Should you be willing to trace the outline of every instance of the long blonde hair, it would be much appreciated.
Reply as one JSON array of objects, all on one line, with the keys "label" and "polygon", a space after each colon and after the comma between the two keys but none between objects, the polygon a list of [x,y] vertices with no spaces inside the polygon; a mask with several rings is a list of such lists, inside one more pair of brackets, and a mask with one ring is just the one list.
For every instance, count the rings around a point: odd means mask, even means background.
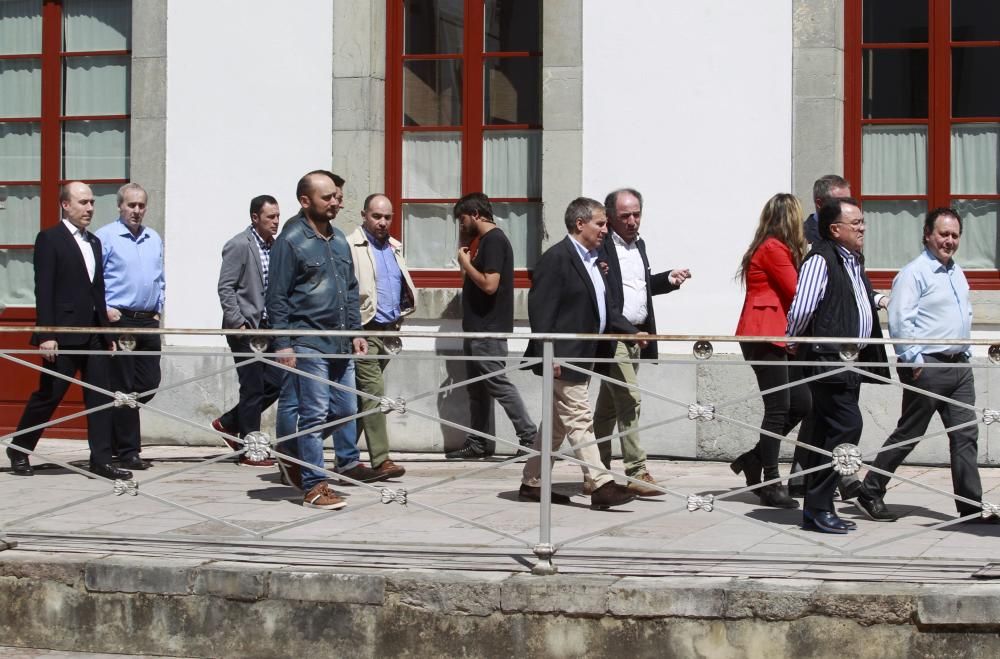
[{"label": "long blonde hair", "polygon": [[751,260],[754,253],[767,238],[775,237],[790,249],[795,267],[798,269],[804,259],[807,249],[807,244],[804,237],[803,224],[804,211],[796,196],[789,193],[778,193],[768,200],[761,212],[757,228],[753,240],[742,258],[736,277],[745,285]]}]

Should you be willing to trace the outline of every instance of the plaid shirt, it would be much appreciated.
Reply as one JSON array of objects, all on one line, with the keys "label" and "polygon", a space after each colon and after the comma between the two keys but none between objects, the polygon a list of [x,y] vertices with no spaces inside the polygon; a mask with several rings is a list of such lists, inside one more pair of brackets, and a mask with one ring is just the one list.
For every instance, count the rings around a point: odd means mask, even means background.
[{"label": "plaid shirt", "polygon": [[[250,230],[257,244],[259,252],[261,264],[264,288],[266,293],[269,280],[269,270],[271,245],[267,244],[251,225]],[[263,319],[267,318],[266,308],[263,313]]]}]

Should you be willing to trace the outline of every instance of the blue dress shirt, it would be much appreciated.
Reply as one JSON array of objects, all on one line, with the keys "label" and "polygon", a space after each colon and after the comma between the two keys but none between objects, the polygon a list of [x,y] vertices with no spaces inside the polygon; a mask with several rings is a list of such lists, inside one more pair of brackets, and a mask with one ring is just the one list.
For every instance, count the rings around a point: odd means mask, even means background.
[{"label": "blue dress shirt", "polygon": [[165,281],[163,267],[163,244],[161,238],[153,229],[143,226],[138,235],[134,236],[124,222],[119,218],[113,222],[98,229],[95,233],[102,243],[102,260],[106,294],[106,303],[108,307],[138,311],[154,311],[162,314],[165,297]]},{"label": "blue dress shirt", "polygon": [[376,296],[377,303],[374,321],[381,323],[392,323],[399,319],[401,314],[400,303],[402,291],[402,283],[403,277],[397,261],[395,250],[388,240],[380,245],[375,237],[363,228],[373,260],[375,266]]},{"label": "blue dress shirt", "polygon": [[[971,338],[972,308],[969,299],[969,286],[963,271],[953,260],[947,265],[943,264],[926,249],[922,253],[905,266],[894,279],[889,306],[889,328],[891,337],[902,339],[930,339]],[[894,346],[900,360],[909,363],[924,363],[923,355],[936,353],[969,354],[969,345],[906,345],[898,344]]]}]

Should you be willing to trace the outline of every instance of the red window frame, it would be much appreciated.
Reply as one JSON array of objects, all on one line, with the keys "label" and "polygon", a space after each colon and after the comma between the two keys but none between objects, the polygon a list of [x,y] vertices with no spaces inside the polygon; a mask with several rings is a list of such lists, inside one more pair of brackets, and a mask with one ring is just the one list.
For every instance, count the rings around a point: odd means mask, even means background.
[{"label": "red window frame", "polygon": [[[1000,123],[1000,117],[952,117],[952,50],[958,48],[1000,46],[1000,41],[952,41],[951,0],[928,0],[928,42],[863,43],[863,0],[848,0],[845,6],[845,143],[844,148],[845,174],[852,185],[852,192],[862,203],[866,200],[925,200],[928,210],[942,206],[951,206],[954,199],[1000,200],[1000,194],[963,195],[950,193],[951,154],[950,149],[951,126],[956,123]],[[928,134],[927,175],[927,193],[923,195],[866,195],[862,187],[862,126],[878,124],[909,124],[926,125]],[[863,53],[865,49],[924,49],[928,51],[928,115],[926,119],[866,119],[862,117]],[[1000,270],[965,270],[971,289],[980,290],[1000,290]],[[868,270],[873,286],[884,288],[890,287],[897,270]]]},{"label": "red window frame", "polygon": [[[454,203],[458,199],[433,199],[403,198],[402,193],[402,144],[404,134],[410,132],[434,132],[445,131],[462,133],[461,195],[483,189],[483,134],[488,131],[519,130],[541,130],[542,124],[514,124],[492,125],[484,124],[484,96],[483,70],[486,59],[505,58],[541,57],[542,51],[517,51],[485,52],[484,47],[485,2],[481,0],[464,0],[463,47],[461,53],[406,55],[404,51],[404,0],[386,0],[386,49],[385,172],[386,192],[400,210],[405,203]],[[403,62],[460,60],[463,72],[462,121],[461,126],[404,126],[403,109]],[[417,287],[440,288],[458,288],[462,286],[462,276],[460,270],[428,269],[411,269],[410,273]],[[530,275],[527,269],[516,269],[514,275],[515,288],[530,287]],[[542,197],[491,197],[492,202],[526,202],[541,203]],[[402,221],[393,222],[391,234],[402,241]]]}]

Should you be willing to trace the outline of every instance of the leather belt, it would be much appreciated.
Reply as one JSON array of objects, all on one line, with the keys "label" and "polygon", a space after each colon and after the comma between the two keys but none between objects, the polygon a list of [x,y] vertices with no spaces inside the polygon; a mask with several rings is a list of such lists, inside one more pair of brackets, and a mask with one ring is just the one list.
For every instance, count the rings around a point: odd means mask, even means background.
[{"label": "leather belt", "polygon": [[133,319],[141,320],[152,319],[157,315],[158,311],[145,311],[133,310],[125,308],[119,308],[118,311],[124,316]]},{"label": "leather belt", "polygon": [[959,363],[959,362],[963,363],[967,361],[967,356],[963,353],[929,353],[924,355],[925,358],[930,357],[940,362]]},{"label": "leather belt", "polygon": [[402,321],[401,318],[389,323],[383,323],[372,320],[364,325],[364,330],[377,331],[397,331],[401,327]]}]

